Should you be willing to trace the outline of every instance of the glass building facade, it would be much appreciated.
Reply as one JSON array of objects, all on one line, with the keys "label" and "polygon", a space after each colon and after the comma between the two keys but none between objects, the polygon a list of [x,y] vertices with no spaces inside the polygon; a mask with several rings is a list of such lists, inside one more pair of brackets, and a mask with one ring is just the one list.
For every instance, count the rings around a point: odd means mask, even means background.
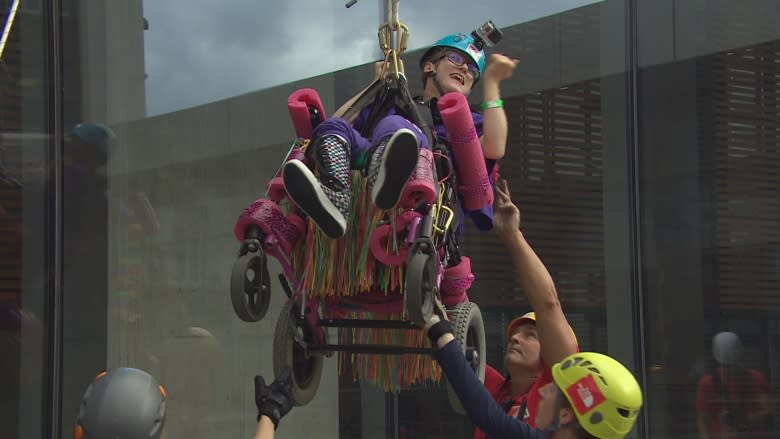
[{"label": "glass building facade", "polygon": [[[156,377],[169,391],[165,438],[251,437],[255,429],[254,374],[272,375],[275,320],[287,297],[276,279],[281,267],[271,261],[272,297],[267,317],[256,323],[241,322],[231,307],[228,285],[239,245],[232,231],[240,211],[261,195],[286,155],[295,133],[286,108],[288,94],[303,87],[317,89],[328,114],[370,82],[381,52],[375,35],[387,2],[363,0],[346,9],[343,1],[290,0],[285,2],[208,1],[0,0],[0,379],[0,430],[6,438],[71,438],[81,396],[98,371],[124,366],[142,368]],[[632,438],[700,438],[700,380],[715,368],[711,340],[720,330],[738,333],[743,345],[741,364],[767,379],[771,412],[780,389],[780,158],[780,3],[770,0],[557,0],[544,2],[433,0],[400,3],[400,18],[411,30],[405,65],[412,94],[421,93],[417,62],[424,48],[444,34],[469,31],[490,18],[505,32],[496,50],[521,60],[513,77],[501,84],[509,125],[509,143],[500,167],[523,214],[524,232],[550,270],[581,349],[609,353],[634,371],[644,389],[644,406]],[[356,379],[338,355],[325,358],[321,383],[313,400],[283,418],[278,437],[403,438],[471,437],[472,425],[449,406],[444,385],[414,386],[395,393]],[[482,310],[487,338],[487,362],[501,369],[507,322],[529,310],[504,249],[493,234],[467,227],[462,250],[471,257],[476,279],[468,295]],[[99,148],[74,147],[74,127],[102,123],[115,134]],[[780,418],[771,413],[764,418],[769,437],[780,437]],[[481,103],[479,86],[468,100]]]}]

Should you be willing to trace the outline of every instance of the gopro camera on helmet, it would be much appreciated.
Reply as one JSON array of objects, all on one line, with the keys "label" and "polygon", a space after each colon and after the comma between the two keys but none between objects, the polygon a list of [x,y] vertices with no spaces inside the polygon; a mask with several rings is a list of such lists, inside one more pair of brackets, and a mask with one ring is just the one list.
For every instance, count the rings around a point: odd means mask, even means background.
[{"label": "gopro camera on helmet", "polygon": [[472,34],[479,49],[483,49],[484,46],[491,47],[497,44],[502,39],[503,35],[502,31],[490,20],[489,20],[473,31]]}]

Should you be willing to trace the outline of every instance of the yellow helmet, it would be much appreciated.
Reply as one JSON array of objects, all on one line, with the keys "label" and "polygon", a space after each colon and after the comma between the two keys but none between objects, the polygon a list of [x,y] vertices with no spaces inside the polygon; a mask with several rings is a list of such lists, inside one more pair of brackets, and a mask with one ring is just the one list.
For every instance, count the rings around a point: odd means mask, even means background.
[{"label": "yellow helmet", "polygon": [[631,431],[642,404],[642,393],[639,385],[632,373],[624,366],[613,358],[599,353],[589,352],[583,352],[570,355],[552,367],[553,379],[571,404],[572,409],[580,424],[587,432],[599,438],[622,438]]}]

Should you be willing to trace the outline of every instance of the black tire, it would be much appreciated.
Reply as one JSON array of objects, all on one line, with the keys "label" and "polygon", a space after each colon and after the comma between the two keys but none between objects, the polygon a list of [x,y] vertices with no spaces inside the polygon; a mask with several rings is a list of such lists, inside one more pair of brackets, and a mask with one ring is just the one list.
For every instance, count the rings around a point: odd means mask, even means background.
[{"label": "black tire", "polygon": [[405,284],[405,299],[407,315],[411,321],[420,327],[424,327],[426,322],[433,313],[433,298],[435,293],[436,271],[436,261],[431,255],[423,253],[415,253],[407,264]]},{"label": "black tire", "polygon": [[[467,360],[478,377],[480,381],[484,382],[486,365],[485,348],[486,343],[484,325],[481,313],[477,305],[472,302],[464,302],[459,304],[449,313],[450,319],[454,329],[454,335],[460,344],[463,351],[467,358]],[[465,414],[459,399],[449,383],[446,384],[447,393],[450,404],[454,411],[460,414]]]},{"label": "black tire", "polygon": [[232,305],[237,316],[242,320],[248,322],[256,322],[261,320],[266,314],[269,308],[271,291],[270,282],[270,277],[267,266],[267,257],[260,248],[256,251],[247,253],[239,257],[234,263],[231,277],[230,292]]},{"label": "black tire", "polygon": [[324,363],[323,354],[311,354],[307,356],[304,350],[296,340],[296,333],[302,334],[304,340],[310,343],[313,339],[313,334],[309,325],[305,322],[299,325],[294,313],[297,308],[292,301],[288,301],[282,309],[275,329],[274,336],[273,367],[275,376],[279,376],[287,368],[292,368],[292,394],[295,405],[300,406],[307,404],[314,398],[320,382]]}]

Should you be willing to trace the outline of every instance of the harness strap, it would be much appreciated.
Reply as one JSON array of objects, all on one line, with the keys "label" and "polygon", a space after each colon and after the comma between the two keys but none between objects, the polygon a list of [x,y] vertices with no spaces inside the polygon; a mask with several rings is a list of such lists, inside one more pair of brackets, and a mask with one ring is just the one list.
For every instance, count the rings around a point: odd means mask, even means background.
[{"label": "harness strap", "polygon": [[351,124],[360,112],[370,104],[376,101],[377,95],[381,92],[385,85],[385,81],[383,80],[377,79],[362,93],[344,113],[342,117]]},{"label": "harness strap", "polygon": [[432,149],[436,141],[433,131],[433,118],[428,119],[427,117],[430,117],[430,111],[425,111],[421,112],[426,116],[426,120],[422,116],[418,106],[409,91],[404,77],[400,77],[399,80],[400,99],[396,99],[396,104],[408,117],[408,118],[420,128],[429,140],[429,146],[430,144]]}]

